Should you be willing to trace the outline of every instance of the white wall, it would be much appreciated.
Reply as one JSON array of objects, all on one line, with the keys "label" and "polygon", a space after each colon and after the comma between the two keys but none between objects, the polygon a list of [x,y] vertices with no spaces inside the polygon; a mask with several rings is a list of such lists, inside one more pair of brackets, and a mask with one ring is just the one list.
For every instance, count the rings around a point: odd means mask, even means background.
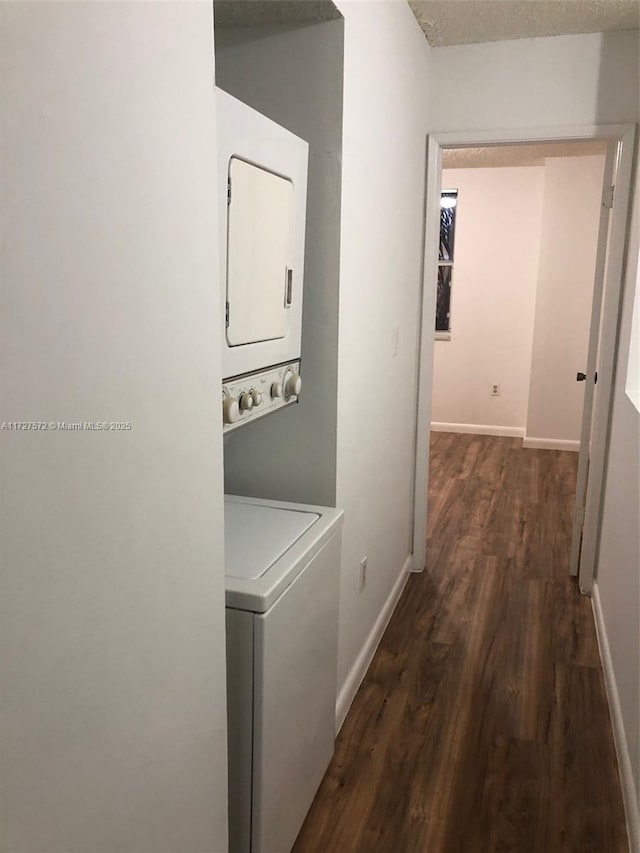
[{"label": "white wall", "polygon": [[[620,337],[615,384],[609,455],[607,468],[601,539],[597,568],[597,586],[613,662],[637,803],[640,811],[640,465],[640,414],[625,393],[626,365],[629,357],[634,286],[637,274],[640,237],[640,175],[636,174],[635,188]],[[636,813],[636,844],[640,844],[640,822]]]},{"label": "white wall", "polygon": [[635,283],[635,292],[630,349],[627,367],[626,384],[625,389],[629,398],[633,403],[636,409],[640,412],[640,268]]},{"label": "white wall", "polygon": [[212,186],[215,182],[211,4],[15,4],[2,4],[3,198],[2,421],[131,421],[131,432],[2,432],[2,769],[3,795],[2,850],[35,853],[221,853],[226,850],[226,744],[221,431],[219,427],[220,325]]},{"label": "white wall", "polygon": [[[344,689],[362,648],[410,554],[411,543],[418,318],[420,307],[426,133],[428,128],[429,48],[407,4],[392,2],[367,3],[337,2],[345,20],[345,43],[338,395],[337,504],[345,509],[342,562],[338,685]],[[359,561],[367,555],[369,580],[362,594],[358,593]],[[400,326],[399,355],[392,357],[393,324]]]},{"label": "white wall", "polygon": [[336,498],[336,463],[338,328],[343,52],[343,24],[342,20],[310,25],[230,29],[216,28],[217,83],[224,89],[310,142],[305,256],[302,355],[303,390],[299,404],[233,432],[225,440],[225,488],[232,493],[334,506]]},{"label": "white wall", "polygon": [[[450,425],[484,425],[506,433],[523,435],[526,421],[536,296],[544,180],[544,166],[444,169],[442,177],[443,188],[458,189],[451,314],[452,328],[451,341],[435,341],[432,422]],[[491,397],[491,385],[500,384],[500,397]]]},{"label": "white wall", "polygon": [[439,48],[432,50],[433,72],[429,89],[433,119],[431,130],[449,131],[542,127],[562,127],[595,123],[603,124],[632,121],[637,116],[640,99],[637,60],[640,49],[637,31],[516,40]]},{"label": "white wall", "polygon": [[576,382],[576,372],[586,370],[593,288],[604,166],[604,154],[586,157],[552,158],[546,159],[540,257],[535,315],[528,411],[526,425],[527,438],[579,442],[580,436],[585,384]]}]

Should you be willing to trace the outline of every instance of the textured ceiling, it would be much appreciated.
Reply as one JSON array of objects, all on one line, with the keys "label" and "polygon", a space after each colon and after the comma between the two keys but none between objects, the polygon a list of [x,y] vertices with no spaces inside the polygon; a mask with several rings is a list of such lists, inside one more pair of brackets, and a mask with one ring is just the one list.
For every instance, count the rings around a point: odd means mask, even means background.
[{"label": "textured ceiling", "polygon": [[585,156],[606,153],[606,143],[600,142],[580,142],[578,143],[553,143],[529,145],[495,146],[489,146],[478,148],[467,148],[447,149],[443,151],[443,168],[477,168],[515,166],[543,166],[546,158],[553,157]]},{"label": "textured ceiling", "polygon": [[434,47],[536,37],[636,29],[640,27],[640,0],[407,0],[429,42]]},{"label": "textured ceiling", "polygon": [[265,26],[284,24],[298,24],[317,23],[343,17],[331,0],[214,0],[215,25],[222,27],[242,27]]}]

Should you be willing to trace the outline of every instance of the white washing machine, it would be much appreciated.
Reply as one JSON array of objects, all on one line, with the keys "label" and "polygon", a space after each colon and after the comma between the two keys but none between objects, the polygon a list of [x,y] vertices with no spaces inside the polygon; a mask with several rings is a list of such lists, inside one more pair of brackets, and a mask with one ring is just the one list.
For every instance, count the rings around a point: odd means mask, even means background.
[{"label": "white washing machine", "polygon": [[339,571],[343,512],[337,509],[233,496],[225,496],[226,601],[229,761],[229,815],[230,853],[288,853],[292,847],[334,750],[337,657]]}]

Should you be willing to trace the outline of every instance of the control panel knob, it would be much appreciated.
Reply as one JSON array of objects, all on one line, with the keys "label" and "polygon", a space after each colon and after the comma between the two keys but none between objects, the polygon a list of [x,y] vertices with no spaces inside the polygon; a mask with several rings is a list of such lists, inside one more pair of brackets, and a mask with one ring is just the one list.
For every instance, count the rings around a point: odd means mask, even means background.
[{"label": "control panel knob", "polygon": [[298,396],[300,393],[302,385],[302,380],[300,376],[291,372],[289,372],[285,378],[285,398],[288,399],[293,396]]},{"label": "control panel knob", "polygon": [[272,399],[275,399],[281,397],[283,393],[283,386],[281,382],[274,382],[271,387],[271,395]]},{"label": "control panel knob", "polygon": [[242,393],[239,399],[239,406],[241,411],[249,411],[253,408],[254,402],[253,398],[251,393]]},{"label": "control panel knob", "polygon": [[240,416],[240,409],[237,398],[233,397],[226,397],[223,401],[223,423],[230,424],[236,422]]},{"label": "control panel knob", "polygon": [[262,402],[263,396],[261,392],[255,390],[251,390],[250,392],[253,402],[253,406],[259,406]]}]

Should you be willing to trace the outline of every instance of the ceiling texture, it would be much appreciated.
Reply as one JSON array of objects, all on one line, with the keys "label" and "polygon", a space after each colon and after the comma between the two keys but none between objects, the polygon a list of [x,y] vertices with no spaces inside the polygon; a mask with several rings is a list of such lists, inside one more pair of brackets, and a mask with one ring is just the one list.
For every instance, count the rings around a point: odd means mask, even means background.
[{"label": "ceiling texture", "polygon": [[640,25],[640,0],[407,0],[430,45],[434,47],[538,37],[638,29]]},{"label": "ceiling texture", "polygon": [[[638,29],[640,25],[640,0],[407,0],[430,45],[436,47],[527,38]],[[299,26],[339,19],[343,16],[331,0],[214,0],[215,22],[217,28],[255,27],[280,25]],[[443,168],[464,168],[544,165],[546,157],[586,156],[605,152],[603,143],[582,143],[535,145],[491,146],[443,150]]]},{"label": "ceiling texture", "polygon": [[594,142],[556,143],[492,146],[469,148],[444,149],[442,153],[443,158],[442,162],[443,168],[477,168],[500,167],[544,166],[546,158],[603,155],[606,151],[606,143],[599,141]]},{"label": "ceiling texture", "polygon": [[[430,45],[434,47],[535,37],[635,29],[640,28],[640,0],[407,0]],[[216,27],[248,27],[282,25],[303,25],[338,19],[343,16],[331,0],[214,0]]]}]

